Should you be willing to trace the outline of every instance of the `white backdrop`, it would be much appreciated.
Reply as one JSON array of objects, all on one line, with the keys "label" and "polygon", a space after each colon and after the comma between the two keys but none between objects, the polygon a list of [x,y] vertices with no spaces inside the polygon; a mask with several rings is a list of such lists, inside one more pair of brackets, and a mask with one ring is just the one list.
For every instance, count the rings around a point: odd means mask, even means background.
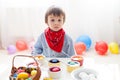
[{"label": "white backdrop", "polygon": [[8,46],[10,44],[15,44],[15,40],[18,39],[22,38],[27,40],[28,41],[32,39],[33,38],[36,40],[39,34],[44,31],[45,28],[47,27],[45,23],[44,22],[44,16],[45,12],[49,6],[53,5],[57,5],[64,9],[66,13],[66,21],[64,27],[65,30],[73,39],[74,42],[78,36],[79,37],[81,35],[86,34],[90,36],[94,45],[96,41],[103,40],[109,43],[110,42],[115,41],[119,43],[120,43],[120,0],[1,0],[0,5],[0,44],[4,47]]}]

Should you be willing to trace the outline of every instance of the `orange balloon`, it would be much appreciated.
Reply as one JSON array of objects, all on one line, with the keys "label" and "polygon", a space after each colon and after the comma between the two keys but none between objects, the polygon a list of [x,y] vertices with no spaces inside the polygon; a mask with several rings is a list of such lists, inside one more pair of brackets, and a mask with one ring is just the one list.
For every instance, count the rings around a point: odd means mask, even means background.
[{"label": "orange balloon", "polygon": [[16,43],[16,48],[21,51],[24,50],[28,49],[27,44],[24,40],[18,40]]},{"label": "orange balloon", "polygon": [[76,53],[79,55],[82,55],[85,50],[86,50],[86,45],[82,42],[78,42],[80,43],[77,43],[74,45]]}]

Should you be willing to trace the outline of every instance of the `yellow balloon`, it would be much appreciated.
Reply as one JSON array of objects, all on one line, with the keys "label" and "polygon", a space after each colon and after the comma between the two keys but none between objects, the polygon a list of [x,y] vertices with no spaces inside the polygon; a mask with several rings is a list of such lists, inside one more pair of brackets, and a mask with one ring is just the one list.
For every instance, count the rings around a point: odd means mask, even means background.
[{"label": "yellow balloon", "polygon": [[116,54],[120,53],[119,52],[119,45],[115,42],[111,42],[109,45],[109,49],[111,53]]}]

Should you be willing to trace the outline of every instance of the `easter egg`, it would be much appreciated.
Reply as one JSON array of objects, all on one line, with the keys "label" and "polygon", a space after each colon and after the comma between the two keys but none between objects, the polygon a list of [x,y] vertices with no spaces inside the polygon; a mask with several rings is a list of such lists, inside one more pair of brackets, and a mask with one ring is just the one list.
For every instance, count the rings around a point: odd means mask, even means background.
[{"label": "easter egg", "polygon": [[33,80],[30,78],[26,78],[28,79],[24,79],[27,80]]},{"label": "easter egg", "polygon": [[17,77],[17,75],[19,74],[15,73],[14,72],[13,77]]},{"label": "easter egg", "polygon": [[40,60],[41,60],[45,58],[45,56],[41,55],[40,55],[36,57]]},{"label": "easter egg", "polygon": [[58,67],[54,67],[50,68],[50,71],[55,72],[61,71],[60,70],[60,68]]},{"label": "easter egg", "polygon": [[69,62],[70,65],[75,65],[75,62]]},{"label": "easter egg", "polygon": [[19,69],[18,69],[17,73],[20,74],[18,73],[25,72],[25,70]]},{"label": "easter egg", "polygon": [[49,77],[46,77],[42,80],[53,80],[53,79]]},{"label": "easter egg", "polygon": [[37,71],[36,70],[32,70],[31,72],[31,76],[33,76],[37,74]]},{"label": "easter egg", "polygon": [[87,73],[85,72],[81,72],[80,71],[79,76],[82,80],[89,80],[89,77]]},{"label": "easter egg", "polygon": [[53,63],[58,63],[60,61],[57,59],[51,59],[50,62]]},{"label": "easter egg", "polygon": [[25,72],[22,72],[18,74],[17,78],[21,78],[26,79],[29,77],[29,74]]}]

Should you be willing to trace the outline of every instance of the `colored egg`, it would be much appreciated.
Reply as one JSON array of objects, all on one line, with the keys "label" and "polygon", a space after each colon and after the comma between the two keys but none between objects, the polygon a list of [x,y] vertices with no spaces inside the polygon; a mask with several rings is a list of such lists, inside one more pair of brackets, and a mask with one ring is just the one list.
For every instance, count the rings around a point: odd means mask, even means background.
[{"label": "colored egg", "polygon": [[26,79],[24,80],[33,80],[30,78]]},{"label": "colored egg", "polygon": [[68,64],[73,65],[75,65],[75,62],[68,62]]},{"label": "colored egg", "polygon": [[17,80],[26,80],[23,78],[16,78],[18,79],[14,79]]},{"label": "colored egg", "polygon": [[60,68],[58,67],[52,67],[51,66],[50,71],[55,72],[61,71],[60,70]]},{"label": "colored egg", "polygon": [[46,77],[42,80],[53,80],[53,79],[49,77]]},{"label": "colored egg", "polygon": [[42,56],[38,56],[38,59],[44,59],[44,56],[40,55]]},{"label": "colored egg", "polygon": [[58,63],[60,61],[57,59],[52,59],[48,62],[54,63]]},{"label": "colored egg", "polygon": [[19,74],[15,73],[14,72],[13,77],[17,77],[17,75]]},{"label": "colored egg", "polygon": [[31,72],[31,76],[33,76],[37,74],[37,71],[36,70],[32,70]]},{"label": "colored egg", "polygon": [[31,68],[28,68],[24,71],[30,74],[31,72]]},{"label": "colored egg", "polygon": [[17,78],[22,78],[27,79],[29,76],[29,74],[25,72],[22,72],[18,74]]},{"label": "colored egg", "polygon": [[20,74],[18,73],[25,72],[25,70],[19,69],[18,69],[17,73]]}]

